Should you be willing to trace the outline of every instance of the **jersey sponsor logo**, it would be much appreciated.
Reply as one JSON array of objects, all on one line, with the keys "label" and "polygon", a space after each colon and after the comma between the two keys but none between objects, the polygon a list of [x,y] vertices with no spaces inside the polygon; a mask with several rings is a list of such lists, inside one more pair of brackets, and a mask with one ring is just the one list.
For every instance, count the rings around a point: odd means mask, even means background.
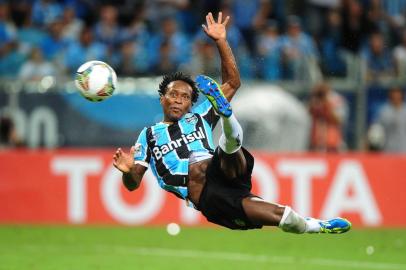
[{"label": "jersey sponsor logo", "polygon": [[200,126],[198,130],[186,135],[182,133],[181,137],[175,140],[169,141],[168,143],[158,146],[156,146],[152,148],[152,152],[154,153],[156,160],[160,160],[162,157],[164,155],[182,146],[182,145],[186,145],[191,143],[197,140],[201,140],[206,138],[205,134],[202,128]]}]

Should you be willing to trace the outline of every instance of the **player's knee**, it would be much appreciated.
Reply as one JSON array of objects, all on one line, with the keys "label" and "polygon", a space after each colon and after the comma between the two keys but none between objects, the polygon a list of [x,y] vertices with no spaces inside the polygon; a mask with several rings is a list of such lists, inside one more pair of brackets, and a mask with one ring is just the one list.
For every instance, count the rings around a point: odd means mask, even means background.
[{"label": "player's knee", "polygon": [[245,159],[244,155],[241,149],[240,150],[232,154],[228,154],[222,151],[221,150],[220,159],[220,164],[222,171],[228,179],[234,179],[246,174],[247,168],[247,163]]},{"label": "player's knee", "polygon": [[229,154],[233,154],[240,150],[242,145],[242,135],[240,136],[228,138],[223,134],[221,135],[219,142],[219,146],[225,153]]},{"label": "player's knee", "polygon": [[243,199],[242,205],[247,216],[253,224],[259,224],[263,226],[278,226],[280,222],[284,212],[284,207],[277,204],[267,202],[260,198],[256,197],[248,197]]}]

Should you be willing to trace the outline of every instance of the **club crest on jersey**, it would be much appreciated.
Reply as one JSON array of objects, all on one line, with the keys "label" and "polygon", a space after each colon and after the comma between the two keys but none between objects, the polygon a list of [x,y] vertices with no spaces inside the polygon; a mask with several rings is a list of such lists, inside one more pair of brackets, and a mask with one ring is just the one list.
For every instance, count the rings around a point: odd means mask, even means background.
[{"label": "club crest on jersey", "polygon": [[153,135],[152,136],[152,137],[150,141],[155,143],[156,145],[156,143],[159,138],[159,134],[155,134]]},{"label": "club crest on jersey", "polygon": [[185,121],[189,124],[196,124],[198,120],[197,116],[191,113],[187,113],[189,114],[186,114],[185,119]]},{"label": "club crest on jersey", "polygon": [[201,140],[206,138],[205,134],[202,128],[200,126],[198,130],[193,132],[186,135],[182,134],[180,138],[175,140],[169,141],[168,143],[158,146],[156,146],[152,148],[152,152],[154,153],[156,160],[161,160],[162,156],[180,147],[191,143],[197,140]]}]

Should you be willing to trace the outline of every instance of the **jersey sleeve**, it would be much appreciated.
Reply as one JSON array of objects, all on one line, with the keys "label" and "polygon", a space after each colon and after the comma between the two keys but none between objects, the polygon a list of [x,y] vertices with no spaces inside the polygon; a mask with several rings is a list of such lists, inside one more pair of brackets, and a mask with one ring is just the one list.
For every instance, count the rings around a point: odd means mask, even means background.
[{"label": "jersey sleeve", "polygon": [[151,156],[151,154],[147,143],[147,139],[146,132],[147,128],[144,128],[139,135],[139,136],[135,144],[134,160],[134,164],[139,164],[143,166],[148,168]]},{"label": "jersey sleeve", "polygon": [[214,109],[212,105],[208,99],[206,99],[198,105],[192,109],[192,112],[200,115],[208,122],[212,129],[215,127],[219,119],[219,116],[216,114]]}]

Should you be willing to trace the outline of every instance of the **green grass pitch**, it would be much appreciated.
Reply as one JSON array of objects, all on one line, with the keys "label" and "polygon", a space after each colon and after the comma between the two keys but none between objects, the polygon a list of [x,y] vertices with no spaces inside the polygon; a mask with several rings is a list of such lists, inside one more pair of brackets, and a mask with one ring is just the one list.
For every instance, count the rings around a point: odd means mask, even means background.
[{"label": "green grass pitch", "polygon": [[297,269],[301,270],[336,269],[359,269],[406,270],[406,229],[374,229],[354,230],[342,235],[295,235],[283,233],[276,229],[268,229],[249,231],[232,231],[220,228],[183,228],[178,236],[169,236],[164,227],[112,227],[90,226],[21,226],[1,225],[0,230],[0,269],[29,269],[33,270],[62,269],[96,269],[100,270],[105,269],[129,269],[133,270],[146,269],[158,270],[163,269],[202,269],[206,270],[213,269],[262,269],[284,270]]}]

